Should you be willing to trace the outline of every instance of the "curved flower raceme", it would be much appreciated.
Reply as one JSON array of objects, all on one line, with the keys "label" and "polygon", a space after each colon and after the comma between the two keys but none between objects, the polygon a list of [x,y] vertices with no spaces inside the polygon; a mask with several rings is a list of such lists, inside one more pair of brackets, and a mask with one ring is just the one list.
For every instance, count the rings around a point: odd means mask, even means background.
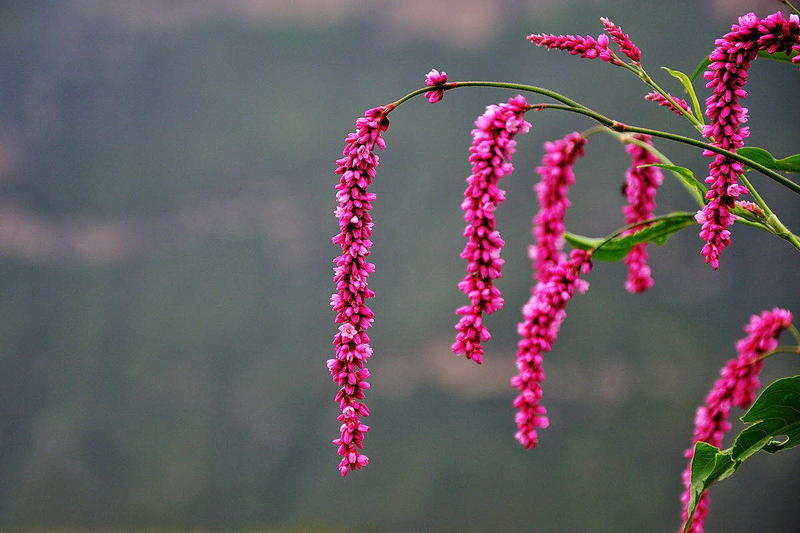
[{"label": "curved flower raceme", "polygon": [[549,424],[545,409],[540,403],[542,396],[542,383],[545,378],[543,367],[543,354],[551,350],[553,344],[557,338],[561,325],[566,317],[565,309],[575,292],[585,292],[588,288],[588,283],[580,278],[580,274],[587,274],[591,269],[591,254],[584,250],[573,250],[569,258],[549,267],[547,281],[538,281],[531,297],[522,309],[523,321],[518,326],[518,334],[523,338],[518,342],[517,361],[518,374],[511,379],[511,385],[521,391],[512,404],[517,410],[515,417],[517,428],[515,437],[525,448],[534,448],[538,443],[538,428],[546,428]]},{"label": "curved flower raceme", "polygon": [[[622,208],[626,224],[631,224],[653,218],[656,205],[655,199],[658,188],[662,183],[663,177],[661,170],[657,167],[650,166],[638,168],[642,165],[648,165],[661,162],[658,158],[646,149],[630,142],[625,148],[631,158],[631,164],[626,173],[626,179],[624,189],[628,204]],[[646,244],[642,243],[633,247],[624,260],[629,269],[625,287],[630,293],[638,293],[646,291],[653,286],[653,281],[650,268],[647,262],[648,257]],[[640,141],[652,145],[650,135],[638,135],[633,136]],[[639,226],[624,233],[631,234],[644,228]]]},{"label": "curved flower raceme", "polygon": [[615,24],[609,19],[603,16],[600,20],[606,32],[619,47],[621,51],[635,63],[639,63],[641,59],[641,50],[632,41],[628,35],[624,33],[620,27]]},{"label": "curved flower raceme", "polygon": [[583,58],[587,58],[591,59],[598,58],[602,60],[619,66],[623,65],[622,61],[617,57],[609,47],[609,38],[606,34],[601,34],[596,38],[589,36],[563,35],[542,34],[531,34],[526,37],[529,41],[538,46],[543,46],[549,49],[558,49],[566,51],[572,55],[579,55]]},{"label": "curved flower raceme", "polygon": [[338,206],[334,214],[338,217],[340,231],[331,241],[341,247],[341,254],[333,260],[336,292],[332,295],[331,304],[336,314],[335,321],[339,325],[339,332],[334,336],[335,358],[328,360],[327,365],[333,381],[341,387],[335,397],[341,412],[337,419],[341,422],[340,437],[332,441],[342,459],[339,465],[340,475],[345,476],[349,470],[360,469],[368,463],[368,457],[360,452],[365,434],[371,428],[361,422],[361,417],[369,416],[369,409],[363,402],[365,390],[371,386],[366,381],[370,374],[365,364],[372,354],[369,337],[366,332],[373,322],[373,313],[365,301],[375,295],[368,287],[367,279],[375,266],[367,261],[372,244],[371,237],[373,224],[370,212],[376,195],[367,191],[374,178],[379,159],[375,152],[375,147],[386,148],[381,134],[388,129],[389,123],[384,107],[369,109],[355,123],[356,130],[347,136],[342,158],[337,161],[336,173],[341,176],[336,186]]},{"label": "curved flower raceme", "polygon": [[[733,151],[742,147],[750,129],[741,125],[747,121],[747,109],[740,105],[739,101],[748,95],[744,88],[747,82],[749,66],[761,50],[771,54],[789,51],[800,47],[800,21],[797,15],[791,15],[788,19],[778,11],[762,20],[752,13],[740,17],[738,23],[732,26],[731,31],[715,42],[716,47],[710,56],[711,62],[704,76],[708,81],[706,86],[714,92],[706,99],[708,123],[702,134],[712,139],[716,146]],[[707,150],[705,154],[714,158],[709,167],[709,175],[705,181],[710,185],[706,198],[711,201],[697,214],[697,221],[703,225],[699,236],[706,242],[701,251],[707,262],[717,269],[721,252],[730,244],[730,232],[727,228],[733,223],[734,218],[730,210],[740,195],[749,191],[738,184],[738,176],[744,172],[743,164]]]},{"label": "curved flower raceme", "polygon": [[[677,115],[682,116],[681,111],[674,106],[670,101],[658,92],[653,91],[646,94],[644,99],[656,103],[660,106],[670,109]],[[685,111],[689,111],[689,106],[686,101],[670,94],[669,96]]]},{"label": "curved flower raceme", "polygon": [[[433,87],[440,86],[446,83],[448,79],[446,72],[440,72],[433,68],[426,76],[425,81],[426,85]],[[432,104],[441,100],[444,94],[444,90],[440,89],[424,92],[425,98]]]},{"label": "curved flower raceme", "polygon": [[539,210],[533,220],[533,232],[536,243],[529,248],[529,257],[533,261],[537,281],[546,281],[549,275],[549,268],[564,260],[563,248],[565,227],[564,222],[567,210],[571,206],[568,196],[568,191],[575,181],[573,166],[576,160],[583,156],[587,141],[579,132],[573,132],[558,140],[545,143],[545,153],[540,166],[535,168],[541,179],[534,187],[539,205]]},{"label": "curved flower raceme", "polygon": [[536,170],[541,178],[534,188],[540,208],[533,220],[534,245],[529,248],[529,255],[533,263],[537,282],[533,288],[531,297],[522,310],[523,320],[518,326],[518,334],[523,338],[518,342],[517,361],[518,374],[511,380],[511,385],[520,391],[513,404],[517,411],[515,418],[517,429],[515,437],[525,448],[534,448],[538,443],[538,429],[549,426],[546,410],[540,403],[542,396],[542,383],[546,377],[543,368],[543,354],[550,350],[566,315],[565,308],[575,291],[585,291],[589,285],[578,277],[583,273],[587,273],[591,267],[589,254],[584,251],[574,251],[568,260],[563,251],[566,212],[570,206],[568,193],[575,180],[573,166],[576,160],[583,156],[587,139],[577,132],[572,132],[561,139],[544,144],[545,152],[541,164]]},{"label": "curved flower raceme", "polygon": [[[736,343],[738,357],[728,361],[722,369],[719,377],[706,397],[704,405],[697,409],[692,444],[702,441],[721,448],[724,435],[732,428],[729,420],[731,408],[735,406],[742,409],[748,408],[754,400],[759,384],[758,376],[763,364],[761,357],[778,346],[778,336],[792,324],[793,316],[788,310],[776,308],[757,315],[753,315],[744,329],[748,335]],[[709,510],[709,497],[707,491],[698,502],[692,519],[691,533],[702,533],[704,529],[704,522]],[[684,454],[689,460],[689,464],[683,473],[684,491],[681,498],[682,506],[682,521],[686,521],[691,488],[691,462],[693,446],[686,450]]]},{"label": "curved flower raceme", "polygon": [[451,350],[481,364],[483,354],[483,342],[490,339],[491,335],[483,323],[483,317],[494,312],[502,307],[503,301],[500,292],[493,284],[494,279],[501,277],[503,260],[499,257],[504,242],[496,228],[495,209],[505,198],[505,192],[497,186],[498,182],[513,171],[511,159],[516,147],[515,135],[529,131],[531,125],[524,120],[524,114],[530,107],[522,96],[518,95],[501,104],[488,106],[483,114],[476,119],[472,143],[469,149],[472,172],[468,178],[462,207],[467,224],[464,231],[467,242],[460,256],[467,261],[467,275],[457,286],[470,300],[470,305],[457,308],[456,313],[462,317],[456,326],[457,334]]}]

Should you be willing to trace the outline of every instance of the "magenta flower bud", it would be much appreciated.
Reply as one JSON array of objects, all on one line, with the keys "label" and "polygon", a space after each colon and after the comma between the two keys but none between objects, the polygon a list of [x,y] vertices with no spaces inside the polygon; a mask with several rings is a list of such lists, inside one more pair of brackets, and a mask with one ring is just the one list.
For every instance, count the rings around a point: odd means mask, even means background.
[{"label": "magenta flower bud", "polygon": [[[775,308],[770,311],[764,311],[759,315],[753,315],[744,329],[748,335],[736,343],[737,357],[728,361],[720,371],[720,375],[707,395],[704,403],[696,412],[692,446],[685,450],[684,455],[690,460],[682,476],[685,491],[681,495],[682,508],[682,519],[685,524],[688,516],[688,507],[691,491],[691,460],[696,442],[702,441],[717,447],[722,447],[723,437],[731,428],[729,420],[732,407],[747,409],[754,401],[759,385],[759,373],[763,365],[762,356],[777,347],[779,335],[792,324],[793,316],[788,310]],[[693,517],[690,533],[703,533],[705,520],[709,509],[709,496],[707,491],[698,502]]]},{"label": "magenta flower bud", "polygon": [[[440,72],[433,68],[426,76],[425,80],[425,84],[432,87],[444,85],[448,79],[446,72]],[[429,102],[433,104],[441,100],[444,94],[444,90],[440,89],[429,91],[424,93],[424,95]]]},{"label": "magenta flower bud", "polygon": [[457,334],[451,350],[481,364],[484,351],[483,343],[491,338],[490,331],[483,325],[483,317],[500,309],[504,303],[500,291],[493,284],[494,279],[501,277],[503,260],[499,257],[504,243],[496,229],[495,208],[505,200],[505,192],[498,187],[498,181],[513,172],[511,160],[516,148],[515,135],[529,132],[531,125],[523,119],[529,107],[523,96],[519,95],[501,104],[488,106],[483,114],[476,118],[469,158],[472,172],[468,178],[462,206],[467,224],[464,231],[467,243],[460,255],[467,263],[467,275],[457,286],[471,300],[469,305],[458,308],[455,312],[462,317],[456,326]]},{"label": "magenta flower bud", "polygon": [[622,29],[607,18],[603,17],[600,20],[605,30],[611,38],[619,47],[621,51],[635,63],[639,64],[641,57],[641,51],[631,40],[629,36],[622,31]]},{"label": "magenta flower bud", "polygon": [[[644,98],[646,100],[654,102],[661,106],[669,109],[679,116],[682,115],[681,111],[677,108],[666,98],[658,92],[653,91],[646,94]],[[689,104],[684,100],[670,94],[669,96],[685,111],[689,111]]]},{"label": "magenta flower bud", "polygon": [[366,380],[370,375],[364,364],[372,354],[366,330],[372,325],[374,314],[365,302],[375,294],[367,286],[367,278],[374,269],[374,265],[366,261],[371,249],[372,219],[370,212],[375,195],[366,190],[373,180],[379,161],[374,149],[386,147],[381,134],[388,129],[389,122],[384,107],[367,110],[355,123],[356,130],[347,136],[342,158],[337,161],[336,173],[340,175],[336,188],[338,205],[334,213],[338,220],[340,232],[331,240],[341,248],[341,254],[333,260],[335,293],[331,297],[331,306],[336,314],[335,322],[340,325],[334,339],[335,357],[326,363],[332,379],[340,388],[333,399],[339,404],[341,414],[336,418],[342,422],[339,438],[332,441],[342,459],[339,465],[339,471],[343,477],[351,470],[360,469],[368,463],[368,457],[360,452],[364,437],[370,428],[359,419],[370,414],[364,402],[364,391],[371,387]]},{"label": "magenta flower bud", "polygon": [[[703,77],[708,80],[706,87],[713,91],[706,101],[709,123],[702,133],[711,138],[716,146],[733,151],[744,146],[744,141],[749,135],[749,128],[741,126],[747,121],[747,110],[738,102],[747,95],[745,87],[751,62],[758,57],[758,52],[764,50],[770,53],[789,52],[800,48],[800,20],[795,14],[786,19],[782,13],[778,12],[760,20],[753,12],[740,17],[738,23],[732,26],[731,31],[715,42],[716,47],[709,57],[711,62]],[[706,242],[701,251],[706,261],[716,270],[719,266],[720,253],[730,244],[730,232],[726,229],[733,224],[734,218],[730,211],[742,189],[737,187],[738,177],[744,170],[741,164],[716,153],[705,153],[714,158],[709,165],[709,175],[705,180],[710,186],[706,197],[709,201],[703,209],[700,237]]]},{"label": "magenta flower bud", "polygon": [[[661,162],[658,158],[641,146],[631,143],[624,147],[631,158],[631,164],[626,172],[624,189],[628,204],[622,208],[626,224],[631,224],[653,218],[656,205],[655,198],[658,188],[663,183],[663,176],[660,168],[651,166],[638,168],[642,165],[647,165]],[[630,293],[638,293],[646,291],[653,286],[653,281],[650,268],[647,262],[648,257],[646,244],[642,243],[633,247],[624,260],[629,269],[625,287]],[[650,136],[636,134],[635,138],[652,146]],[[644,228],[646,226],[639,226],[624,233],[631,234]]]}]

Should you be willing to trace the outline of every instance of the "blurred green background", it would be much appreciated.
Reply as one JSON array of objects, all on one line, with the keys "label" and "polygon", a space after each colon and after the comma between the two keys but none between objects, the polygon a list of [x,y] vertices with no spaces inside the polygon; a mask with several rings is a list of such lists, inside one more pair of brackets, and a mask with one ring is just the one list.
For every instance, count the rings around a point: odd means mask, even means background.
[{"label": "blurred green background", "polygon": [[[647,88],[620,68],[535,48],[523,39],[530,32],[599,34],[599,16],[610,16],[642,47],[646,66],[677,95],[681,89],[656,67],[691,70],[740,13],[777,11],[778,2],[441,0],[167,1],[29,0],[0,3],[0,526],[6,528],[161,529],[329,531],[421,531],[651,532],[677,530],[681,473],[695,410],[733,348],[749,315],[776,305],[800,311],[798,257],[786,243],[748,227],[738,227],[718,273],[703,265],[696,231],[686,231],[651,253],[656,287],[635,297],[623,291],[624,265],[597,264],[589,294],[574,300],[557,346],[547,359],[546,403],[553,421],[534,452],[515,443],[509,378],[514,372],[515,325],[530,286],[529,245],[536,164],[544,141],[590,125],[586,120],[553,112],[533,114],[533,131],[520,140],[515,174],[504,181],[509,197],[497,215],[506,241],[505,308],[488,320],[495,335],[481,368],[449,353],[463,270],[460,203],[471,123],[484,107],[513,93],[486,89],[453,91],[434,107],[419,98],[394,113],[375,190],[374,348],[368,468],[341,480],[331,439],[337,434],[335,388],[325,369],[334,328],[330,311],[334,162],[361,110],[391,101],[419,85],[431,67],[447,70],[451,79],[500,79],[551,87],[621,121],[693,133],[678,117],[641,99]],[[800,452],[756,458],[713,491],[708,531],[800,531]],[[579,165],[569,227],[596,236],[620,226],[620,186],[627,157],[610,138],[595,136]],[[751,86],[752,142],[782,156],[799,152],[798,71],[763,59],[754,65]],[[797,199],[760,177],[753,178],[789,227],[800,228]],[[660,213],[693,207],[678,184],[668,176],[659,197]],[[704,157],[678,145],[659,143],[661,150],[703,176]],[[798,372],[797,359],[771,358],[762,381]]]}]

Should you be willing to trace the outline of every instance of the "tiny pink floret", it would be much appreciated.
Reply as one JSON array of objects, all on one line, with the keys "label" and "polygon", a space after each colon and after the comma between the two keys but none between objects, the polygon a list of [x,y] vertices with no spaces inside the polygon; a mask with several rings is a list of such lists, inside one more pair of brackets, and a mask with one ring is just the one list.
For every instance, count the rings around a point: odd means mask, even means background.
[{"label": "tiny pink floret", "polygon": [[467,275],[457,286],[470,299],[470,304],[459,308],[455,312],[462,317],[456,326],[457,334],[451,350],[481,364],[484,351],[483,343],[492,337],[484,323],[484,316],[493,313],[502,307],[503,301],[499,289],[494,286],[494,280],[501,277],[503,260],[500,256],[504,242],[496,228],[495,209],[505,198],[505,192],[497,186],[500,180],[513,172],[512,157],[516,148],[515,135],[528,132],[532,125],[524,120],[524,113],[530,109],[525,99],[520,94],[501,104],[488,106],[483,114],[476,119],[469,151],[471,170],[461,207],[467,224],[463,234],[468,242],[460,255],[466,262]]},{"label": "tiny pink floret", "polygon": [[336,188],[338,205],[335,211],[340,231],[331,241],[341,247],[341,254],[333,260],[335,292],[330,299],[339,332],[334,336],[335,358],[327,360],[327,366],[333,380],[340,388],[335,397],[340,409],[340,436],[332,441],[341,457],[339,469],[342,476],[368,464],[368,457],[361,452],[364,436],[370,429],[360,418],[369,416],[369,409],[363,402],[370,374],[364,363],[373,355],[366,330],[372,325],[374,313],[366,304],[367,299],[374,297],[374,292],[368,288],[367,279],[376,267],[367,261],[372,244],[371,237],[373,224],[370,211],[376,195],[367,191],[375,176],[379,158],[375,153],[376,148],[386,148],[381,134],[390,126],[384,107],[369,109],[355,123],[355,131],[347,136],[342,158],[337,161],[336,173],[340,175]]},{"label": "tiny pink floret", "polygon": [[[728,361],[720,372],[720,376],[716,381],[705,399],[704,405],[697,409],[692,444],[683,454],[690,460],[683,474],[684,491],[681,497],[683,523],[688,518],[687,510],[691,492],[691,462],[695,443],[701,441],[721,448],[724,436],[731,428],[729,420],[732,407],[747,409],[754,401],[759,385],[759,373],[763,365],[762,356],[777,347],[779,335],[792,324],[793,316],[788,310],[775,308],[757,315],[753,315],[744,329],[748,335],[736,343],[737,357]],[[703,533],[705,520],[709,510],[709,496],[707,491],[697,503],[689,533]]]},{"label": "tiny pink floret", "polygon": [[[445,71],[440,72],[433,68],[426,76],[425,81],[426,85],[431,87],[442,86],[447,82],[448,77]],[[424,93],[424,95],[431,104],[438,102],[443,98],[444,93],[443,89],[429,91]]]}]

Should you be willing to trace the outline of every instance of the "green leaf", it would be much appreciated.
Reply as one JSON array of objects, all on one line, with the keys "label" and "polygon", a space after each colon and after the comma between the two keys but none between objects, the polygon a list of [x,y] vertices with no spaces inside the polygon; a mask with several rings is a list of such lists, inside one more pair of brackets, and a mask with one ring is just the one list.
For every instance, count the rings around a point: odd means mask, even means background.
[{"label": "green leaf", "polygon": [[[606,238],[593,238],[575,234],[565,231],[565,240],[573,247],[586,250],[595,250],[592,255],[594,259],[611,262],[618,261],[624,258],[633,246],[642,243],[654,243],[662,246],[672,234],[688,226],[696,224],[693,213],[677,212],[665,216],[670,218],[665,218],[632,234],[614,238],[603,244]],[[600,248],[596,248],[602,244]]]},{"label": "green leaf", "polygon": [[707,192],[707,188],[695,177],[693,172],[689,169],[681,166],[664,164],[659,163],[657,164],[651,164],[639,165],[638,168],[653,166],[668,170],[685,184],[692,190],[696,191],[695,196],[701,200],[704,198]]},{"label": "green leaf", "polygon": [[730,450],[721,451],[718,447],[702,442],[696,442],[691,464],[691,485],[690,500],[688,504],[688,518],[683,531],[689,530],[697,503],[704,492],[714,483],[730,476],[737,470],[741,462],[733,458]]},{"label": "green leaf", "polygon": [[779,170],[789,172],[800,172],[800,154],[796,154],[782,159],[777,159],[768,151],[762,148],[754,147],[744,147],[737,150],[737,153],[773,170]]},{"label": "green leaf", "polygon": [[690,80],[693,81],[699,77],[707,68],[711,62],[708,55],[703,58],[689,77]]},{"label": "green leaf", "polygon": [[[733,448],[733,458],[737,460],[745,460],[761,449],[772,453],[800,445],[800,375],[777,380],[768,386],[759,396],[752,406],[741,418],[743,422],[753,424],[742,431],[736,439]],[[775,440],[782,436],[786,436],[784,440]]]},{"label": "green leaf", "polygon": [[758,53],[759,57],[776,61],[789,64],[796,65],[795,63],[792,63],[792,58],[797,56],[799,53],[792,53],[787,55],[786,53],[781,53],[771,54],[766,51],[759,51]]},{"label": "green leaf", "polygon": [[685,91],[691,99],[695,117],[702,120],[703,114],[695,91],[691,80],[687,75],[680,71],[671,69],[666,67],[660,67],[665,70],[671,75],[680,81]]}]

